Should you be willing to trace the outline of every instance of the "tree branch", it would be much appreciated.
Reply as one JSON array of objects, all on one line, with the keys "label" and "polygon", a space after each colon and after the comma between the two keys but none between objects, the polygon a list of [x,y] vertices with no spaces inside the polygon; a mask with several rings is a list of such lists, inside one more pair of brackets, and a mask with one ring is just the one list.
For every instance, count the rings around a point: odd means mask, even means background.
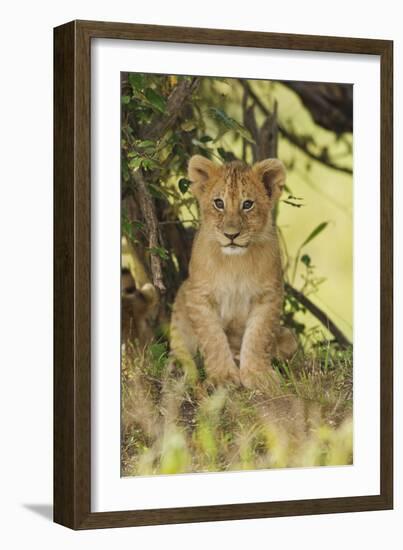
[{"label": "tree branch", "polygon": [[306,296],[286,282],[285,287],[286,292],[290,294],[317,318],[328,330],[334,337],[337,342],[342,348],[346,348],[352,345],[350,341],[328,316]]},{"label": "tree branch", "polygon": [[132,174],[135,181],[141,210],[144,216],[148,235],[148,245],[151,250],[150,259],[150,264],[153,282],[153,283],[159,290],[163,294],[166,290],[163,280],[161,258],[152,250],[160,246],[161,240],[159,231],[157,218],[155,210],[155,206],[146,184],[142,171],[140,170]]},{"label": "tree branch", "polygon": [[175,123],[183,108],[186,102],[197,88],[200,82],[200,77],[193,77],[195,78],[181,80],[177,86],[172,91],[168,98],[166,112],[162,115],[155,115],[151,121],[149,126],[145,127],[140,138],[145,139],[156,140],[161,138],[170,127]]},{"label": "tree branch", "polygon": [[[152,250],[162,246],[162,238],[159,230],[158,219],[153,199],[146,183],[143,171],[140,169],[132,172],[132,176],[135,182],[140,208],[144,216],[148,237],[148,246],[151,250],[150,259],[150,264],[153,283],[163,295],[166,291],[163,276],[163,272],[161,258]],[[157,140],[163,137],[167,130],[175,123],[188,99],[197,88],[200,82],[200,77],[182,80],[179,83],[172,91],[168,98],[166,111],[164,115],[156,115],[150,123],[140,135],[141,139]]]},{"label": "tree branch", "polygon": [[309,83],[293,81],[284,81],[281,83],[292,90],[298,95],[316,123],[321,126],[340,135],[345,132],[353,132],[353,90],[352,85],[348,84]]},{"label": "tree branch", "polygon": [[[319,155],[312,152],[307,146],[303,139],[292,133],[278,122],[278,130],[287,140],[299,149],[310,158],[332,169],[351,175],[353,173],[351,168],[335,164],[327,157],[326,150],[323,150],[325,154]],[[243,88],[247,90],[249,94],[261,111],[267,116],[272,116],[268,108],[263,103],[248,83],[241,79],[239,81]]]}]

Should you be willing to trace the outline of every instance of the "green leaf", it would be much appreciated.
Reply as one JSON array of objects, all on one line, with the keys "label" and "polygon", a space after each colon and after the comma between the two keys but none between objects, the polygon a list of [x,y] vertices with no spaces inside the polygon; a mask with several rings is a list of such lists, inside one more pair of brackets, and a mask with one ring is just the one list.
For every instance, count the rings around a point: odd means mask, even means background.
[{"label": "green leaf", "polygon": [[[175,146],[173,143],[168,143],[167,145],[161,148],[158,152],[158,159],[160,163],[164,163],[167,161],[170,156],[175,154],[174,150]],[[178,152],[178,149],[175,151]]]},{"label": "green leaf", "polygon": [[141,166],[143,159],[142,157],[138,156],[135,157],[129,161],[128,166],[131,170],[137,170]]},{"label": "green leaf", "polygon": [[129,220],[125,214],[124,214],[122,218],[122,229],[123,233],[133,241],[137,240],[136,239],[136,232],[144,231],[144,224],[141,222],[136,220],[132,221]]},{"label": "green leaf", "polygon": [[178,184],[180,190],[182,194],[185,194],[187,191],[191,183],[192,182],[188,179],[183,177],[179,179]]},{"label": "green leaf", "polygon": [[213,141],[213,138],[212,137],[208,135],[203,135],[205,136],[200,137],[199,141],[202,143],[205,143]]},{"label": "green leaf", "polygon": [[130,223],[127,219],[124,218],[122,221],[122,230],[124,234],[128,237],[133,240],[134,238],[134,237],[131,224]]},{"label": "green leaf", "polygon": [[311,263],[311,259],[309,255],[308,254],[304,254],[301,258],[300,261],[305,265],[308,267],[309,267]]},{"label": "green leaf", "polygon": [[135,143],[140,148],[155,148],[156,144],[155,141],[149,140],[145,140],[141,141],[141,140]]},{"label": "green leaf", "polygon": [[130,96],[125,95],[121,97],[122,104],[126,105],[129,104],[131,99]]},{"label": "green leaf", "polygon": [[162,259],[164,260],[168,260],[169,259],[169,255],[167,250],[165,248],[159,247],[153,247],[149,248],[150,253],[158,256]]},{"label": "green leaf", "polygon": [[248,142],[255,143],[249,131],[234,119],[226,114],[222,109],[213,107],[214,108],[210,108],[210,113],[211,111],[213,117],[219,125],[223,125],[226,129],[233,130],[236,132]]},{"label": "green leaf", "polygon": [[304,247],[306,245],[319,235],[327,226],[329,222],[322,222],[311,232],[307,238],[302,244],[300,248]]},{"label": "green leaf", "polygon": [[155,160],[147,158],[143,158],[141,164],[143,169],[148,170],[152,170],[158,168],[159,164]]},{"label": "green leaf", "polygon": [[145,83],[145,79],[144,74],[140,73],[130,73],[128,76],[128,80],[133,89],[134,90],[140,92],[144,89]]},{"label": "green leaf", "polygon": [[145,228],[144,223],[141,222],[137,220],[135,220],[131,222],[132,226],[133,226],[138,230],[144,230]]},{"label": "green leaf", "polygon": [[158,110],[163,113],[165,112],[166,108],[166,101],[164,97],[151,88],[147,88],[144,93],[148,101]]},{"label": "green leaf", "polygon": [[224,148],[220,147],[218,147],[217,150],[218,153],[224,161],[230,161],[234,160],[234,155],[230,152],[226,151]]}]

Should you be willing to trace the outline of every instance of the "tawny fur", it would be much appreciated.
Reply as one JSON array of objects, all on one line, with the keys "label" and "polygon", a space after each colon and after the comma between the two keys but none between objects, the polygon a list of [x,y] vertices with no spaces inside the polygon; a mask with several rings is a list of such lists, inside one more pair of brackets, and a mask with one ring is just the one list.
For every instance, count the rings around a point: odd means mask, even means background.
[{"label": "tawny fur", "polygon": [[193,156],[189,164],[189,178],[192,182],[191,189],[198,200],[201,213],[201,224],[193,245],[188,278],[179,289],[174,303],[171,325],[171,350],[189,372],[194,372],[193,358],[197,351],[201,352],[208,379],[214,383],[241,383],[248,388],[257,387],[270,377],[275,378],[270,363],[274,355],[286,357],[295,353],[296,343],[291,332],[279,326],[283,297],[283,280],[278,237],[273,221],[273,209],[284,187],[286,170],[278,159],[268,159],[250,167],[238,162],[218,166],[201,156]]},{"label": "tawny fur", "polygon": [[128,268],[122,267],[122,283],[121,287],[122,293],[122,344],[126,344],[129,342],[132,344],[136,343],[142,347],[152,339],[153,333],[149,323],[150,315],[158,299],[157,292],[154,286],[150,283],[146,283],[137,289],[136,283],[132,274]]}]

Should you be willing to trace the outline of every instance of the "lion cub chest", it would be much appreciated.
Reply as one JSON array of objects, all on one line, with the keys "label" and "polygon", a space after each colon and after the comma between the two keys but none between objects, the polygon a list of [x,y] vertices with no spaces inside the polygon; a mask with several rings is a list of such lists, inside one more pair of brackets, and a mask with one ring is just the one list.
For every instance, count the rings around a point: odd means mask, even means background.
[{"label": "lion cub chest", "polygon": [[224,328],[234,322],[238,325],[245,325],[256,300],[257,293],[256,289],[246,281],[232,280],[230,278],[225,281],[217,283],[213,290],[213,298],[217,308],[217,312],[222,322]]}]

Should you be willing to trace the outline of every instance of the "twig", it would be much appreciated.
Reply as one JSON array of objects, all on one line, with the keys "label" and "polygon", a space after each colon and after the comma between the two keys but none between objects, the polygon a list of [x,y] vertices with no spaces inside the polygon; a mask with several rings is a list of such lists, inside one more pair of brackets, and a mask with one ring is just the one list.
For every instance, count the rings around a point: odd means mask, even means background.
[{"label": "twig", "polygon": [[[137,172],[133,172],[133,177],[136,183],[140,206],[142,213],[143,213],[147,229],[148,237],[148,245],[150,249],[152,249],[160,246],[161,242],[161,238],[159,233],[158,224],[154,203],[146,185],[142,171],[138,170]],[[163,279],[161,259],[158,255],[151,253],[150,263],[152,276],[154,285],[158,288],[161,293],[165,293],[166,289]]]},{"label": "twig", "polygon": [[[245,120],[245,116],[247,111],[248,95],[248,90],[244,89],[244,91],[242,101],[242,111],[244,114],[244,124],[246,127]],[[242,160],[245,164],[246,163],[247,153],[247,141],[244,136],[242,139]]]},{"label": "twig", "polygon": [[[299,137],[288,130],[277,121],[278,131],[291,143],[312,159],[332,169],[340,171],[351,175],[353,173],[351,168],[335,164],[323,155],[318,155],[314,153],[303,143]],[[267,116],[271,116],[270,112],[263,103],[248,83],[241,79],[239,81],[243,88],[248,90],[248,92],[262,112]]]},{"label": "twig", "polygon": [[189,223],[197,223],[197,220],[193,219],[187,219],[183,220],[180,219],[176,220],[169,220],[159,221],[159,225],[169,225],[174,224],[174,225],[178,224]]},{"label": "twig", "polygon": [[317,318],[329,331],[334,337],[338,344],[343,348],[349,348],[352,344],[342,332],[328,316],[306,296],[302,293],[286,282],[285,287],[286,292],[290,294]]}]

